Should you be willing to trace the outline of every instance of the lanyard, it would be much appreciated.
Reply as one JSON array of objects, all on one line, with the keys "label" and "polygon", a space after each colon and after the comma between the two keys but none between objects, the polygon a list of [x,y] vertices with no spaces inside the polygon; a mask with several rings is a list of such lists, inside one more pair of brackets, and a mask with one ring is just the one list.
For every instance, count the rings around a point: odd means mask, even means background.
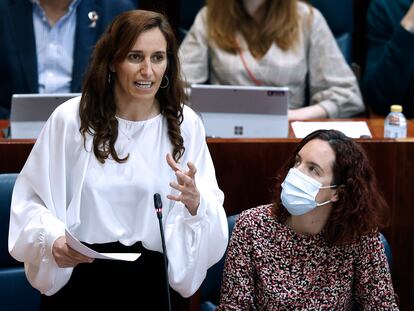
[{"label": "lanyard", "polygon": [[243,52],[239,45],[238,46],[238,50],[241,60],[246,71],[248,75],[253,82],[256,86],[260,86],[264,84],[263,83],[255,77],[255,76],[251,71],[247,64],[246,60],[245,60]]}]

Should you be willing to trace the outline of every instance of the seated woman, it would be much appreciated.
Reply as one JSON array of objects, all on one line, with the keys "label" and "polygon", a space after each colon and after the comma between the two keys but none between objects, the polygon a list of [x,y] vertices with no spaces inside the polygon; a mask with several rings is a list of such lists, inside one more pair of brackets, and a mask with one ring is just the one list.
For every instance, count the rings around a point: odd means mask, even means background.
[{"label": "seated woman", "polygon": [[364,310],[398,310],[389,269],[383,247],[377,230],[383,225],[386,206],[384,198],[378,191],[373,171],[362,148],[350,138],[335,130],[318,130],[303,139],[278,178],[274,204],[247,210],[241,214],[233,232],[226,259],[219,310],[350,310],[355,302]]},{"label": "seated woman", "polygon": [[180,48],[180,54],[183,72],[188,84],[205,83],[208,79],[212,84],[286,86],[291,89],[291,97],[289,119],[297,119],[349,117],[365,111],[356,78],[345,61],[326,22],[318,10],[305,3],[295,0],[249,0],[237,1],[207,0],[207,6],[200,11]]}]

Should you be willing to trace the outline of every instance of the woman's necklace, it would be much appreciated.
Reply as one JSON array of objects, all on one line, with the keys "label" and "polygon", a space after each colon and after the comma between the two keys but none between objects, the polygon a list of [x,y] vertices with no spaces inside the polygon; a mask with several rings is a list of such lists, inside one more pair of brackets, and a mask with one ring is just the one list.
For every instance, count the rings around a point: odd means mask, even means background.
[{"label": "woman's necklace", "polygon": [[154,118],[159,114],[157,114],[153,116],[151,115],[155,112],[151,108],[147,115],[143,120],[133,121],[129,120],[116,116],[118,120],[118,128],[121,133],[126,137],[128,141],[132,140],[136,133],[140,132],[143,133],[150,119]]},{"label": "woman's necklace", "polygon": [[148,120],[138,121],[133,121],[127,120],[117,117],[118,121],[118,128],[119,130],[127,139],[129,141],[133,140],[133,137],[139,132],[143,133],[145,129],[148,122]]}]

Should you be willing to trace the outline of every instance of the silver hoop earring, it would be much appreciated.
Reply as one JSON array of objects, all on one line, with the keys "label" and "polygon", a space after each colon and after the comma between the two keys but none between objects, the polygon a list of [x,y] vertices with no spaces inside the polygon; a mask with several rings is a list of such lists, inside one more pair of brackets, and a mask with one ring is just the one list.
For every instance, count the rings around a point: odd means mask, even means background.
[{"label": "silver hoop earring", "polygon": [[115,73],[112,71],[111,70],[108,74],[108,75],[107,79],[109,86],[115,77]]},{"label": "silver hoop earring", "polygon": [[160,85],[160,88],[164,89],[168,87],[169,85],[169,80],[167,76],[165,74],[163,78],[167,79],[166,80],[166,84],[163,86]]}]

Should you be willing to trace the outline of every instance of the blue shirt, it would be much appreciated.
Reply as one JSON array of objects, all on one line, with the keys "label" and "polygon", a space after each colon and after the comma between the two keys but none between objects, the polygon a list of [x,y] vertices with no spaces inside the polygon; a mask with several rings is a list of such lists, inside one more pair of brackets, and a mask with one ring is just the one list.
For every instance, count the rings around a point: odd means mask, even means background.
[{"label": "blue shirt", "polygon": [[67,13],[63,16],[52,26],[49,21],[44,10],[40,5],[38,0],[30,0],[33,4],[33,19],[36,47],[38,67],[38,93],[66,93],[70,92],[72,76],[74,45],[76,25],[76,9],[81,0],[73,0],[68,9]]}]

